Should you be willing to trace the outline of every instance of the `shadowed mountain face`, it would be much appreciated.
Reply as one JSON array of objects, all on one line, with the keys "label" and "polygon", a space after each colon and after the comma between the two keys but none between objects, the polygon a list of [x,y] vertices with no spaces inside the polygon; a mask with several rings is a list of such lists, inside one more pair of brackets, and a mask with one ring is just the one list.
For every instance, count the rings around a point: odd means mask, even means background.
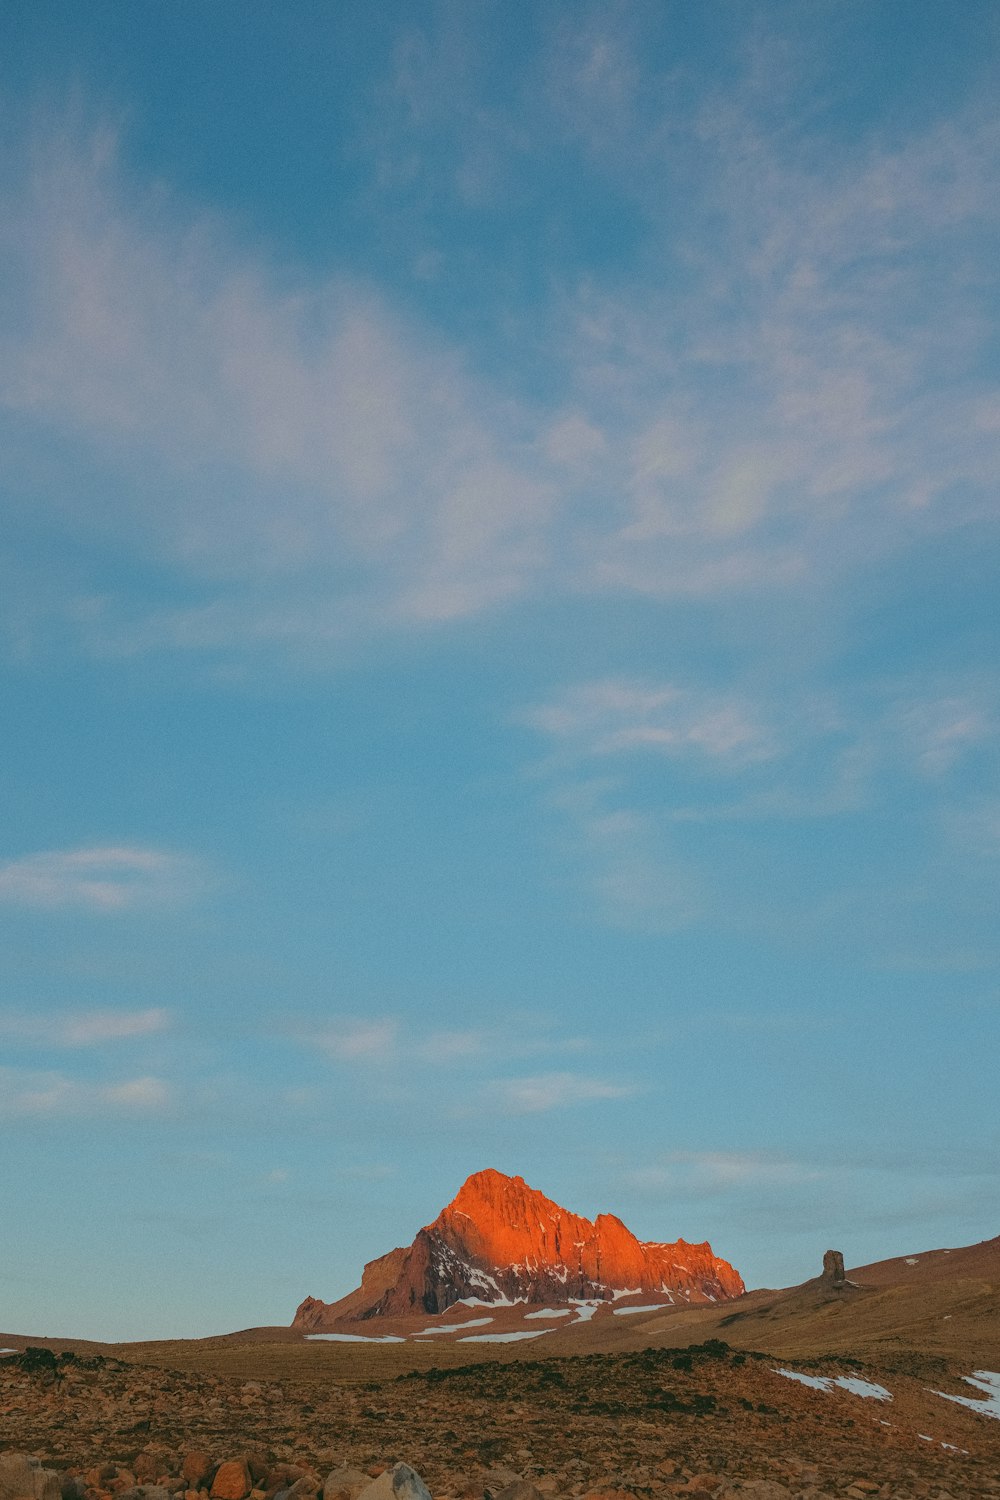
[{"label": "shadowed mountain face", "polygon": [[745,1291],[741,1277],[727,1262],[714,1256],[708,1243],[641,1243],[614,1215],[602,1214],[593,1222],[566,1211],[518,1178],[488,1170],[473,1174],[434,1222],[420,1230],[409,1249],[396,1249],[365,1267],[361,1288],[332,1305],[308,1297],[297,1310],[292,1326],[312,1333],[339,1321],[422,1312],[435,1314],[466,1298],[487,1304],[522,1302],[566,1303],[573,1299],[612,1300],[616,1294],[645,1292],[687,1304],[727,1300]]}]

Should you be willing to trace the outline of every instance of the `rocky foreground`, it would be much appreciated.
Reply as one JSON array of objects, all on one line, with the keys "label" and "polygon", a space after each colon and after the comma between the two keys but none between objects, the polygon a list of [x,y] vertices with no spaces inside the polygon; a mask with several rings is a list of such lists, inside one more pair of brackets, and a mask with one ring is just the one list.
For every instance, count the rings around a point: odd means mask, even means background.
[{"label": "rocky foreground", "polygon": [[[1000,1494],[1000,1423],[929,1394],[927,1370],[894,1371],[892,1404],[864,1401],[844,1390],[818,1391],[780,1377],[773,1358],[738,1352],[714,1341],[699,1348],[535,1361],[521,1360],[426,1371],[362,1385],[257,1381],[187,1374],[109,1359],[30,1350],[0,1361],[0,1500],[446,1500],[630,1500],[690,1494],[724,1500],[837,1500],[843,1496],[894,1500],[971,1500]],[[851,1376],[852,1361],[814,1363],[815,1373]]]}]

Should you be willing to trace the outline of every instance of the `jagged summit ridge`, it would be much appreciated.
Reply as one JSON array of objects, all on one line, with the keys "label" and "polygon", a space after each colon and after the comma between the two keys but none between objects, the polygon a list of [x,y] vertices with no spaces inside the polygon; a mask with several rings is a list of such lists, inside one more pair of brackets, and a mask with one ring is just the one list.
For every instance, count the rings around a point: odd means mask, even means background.
[{"label": "jagged summit ridge", "polygon": [[337,1321],[442,1312],[460,1300],[496,1304],[610,1299],[640,1291],[686,1302],[721,1301],[743,1293],[743,1280],[729,1263],[713,1255],[710,1244],[640,1242],[615,1215],[604,1213],[592,1221],[567,1211],[519,1178],[488,1169],[471,1175],[435,1220],[419,1231],[410,1247],[392,1251],[365,1266],[361,1287],[332,1305],[307,1297],[297,1311],[292,1326],[315,1332]]}]

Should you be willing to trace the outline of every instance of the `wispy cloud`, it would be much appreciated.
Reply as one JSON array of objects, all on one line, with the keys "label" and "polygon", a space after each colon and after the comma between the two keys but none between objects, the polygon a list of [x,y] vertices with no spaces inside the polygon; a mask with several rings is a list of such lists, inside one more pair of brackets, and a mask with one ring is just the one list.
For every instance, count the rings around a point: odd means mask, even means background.
[{"label": "wispy cloud", "polygon": [[165,1031],[172,1025],[173,1017],[165,1008],[150,1008],[142,1010],[106,1010],[44,1014],[0,1013],[0,1036],[53,1047],[80,1048],[145,1037]]},{"label": "wispy cloud", "polygon": [[780,752],[772,729],[762,721],[753,705],[702,690],[697,691],[669,683],[654,683],[613,677],[569,686],[550,702],[526,711],[524,720],[581,756],[611,756],[622,753],[648,751],[671,755],[698,755],[736,765],[770,758]]},{"label": "wispy cloud", "polygon": [[824,1173],[816,1166],[784,1158],[751,1153],[707,1152],[676,1152],[666,1154],[652,1164],[626,1170],[625,1179],[630,1186],[652,1196],[679,1194],[686,1196],[714,1196],[732,1191],[790,1188],[818,1180]]},{"label": "wispy cloud", "polygon": [[[197,650],[305,653],[337,660],[360,634],[456,620],[530,594],[589,591],[714,598],[767,589],[815,601],[815,585],[925,536],[990,516],[1000,440],[996,392],[979,359],[992,322],[985,294],[998,209],[996,125],[988,108],[933,122],[895,143],[820,141],[803,97],[799,132],[775,125],[756,50],[724,99],[664,90],[644,62],[641,24],[591,16],[579,36],[560,34],[539,74],[548,84],[502,109],[473,105],[476,46],[464,46],[457,88],[432,101],[414,74],[414,59],[445,56],[447,39],[407,33],[385,93],[379,163],[406,161],[405,176],[447,166],[439,151],[445,126],[465,207],[479,211],[537,150],[587,151],[590,171],[636,216],[638,254],[609,268],[555,263],[535,334],[503,369],[409,315],[398,302],[346,268],[324,278],[237,243],[212,213],[140,182],[123,166],[117,130],[53,124],[25,155],[27,188],[9,202],[3,241],[16,310],[6,334],[0,404],[89,451],[119,480],[102,486],[102,506],[49,511],[70,545],[108,527],[184,586],[164,605],[102,587],[33,603],[26,585],[12,630],[27,650],[33,611],[58,611],[93,651]],[[721,711],[700,742],[694,725],[653,712],[647,732],[658,744],[763,752],[746,725]],[[436,144],[433,158],[414,157],[414,134]],[[151,452],[170,478],[157,488],[148,461]],[[143,487],[119,482],[143,466]],[[682,259],[684,277],[662,270]]]},{"label": "wispy cloud", "polygon": [[301,1039],[336,1061],[369,1065],[387,1062],[397,1054],[398,1023],[392,1018],[374,1019],[343,1018],[331,1021],[315,1031],[306,1031],[301,1034]]},{"label": "wispy cloud", "polygon": [[396,1063],[426,1068],[475,1069],[497,1061],[557,1054],[579,1054],[591,1050],[593,1042],[582,1035],[566,1032],[533,1016],[514,1012],[493,1026],[421,1029],[395,1016],[335,1017],[319,1023],[299,1025],[292,1030],[293,1037],[306,1047],[317,1050],[337,1062],[360,1065]]},{"label": "wispy cloud", "polygon": [[628,1098],[637,1091],[634,1085],[619,1083],[570,1072],[551,1072],[537,1075],[497,1080],[484,1090],[485,1098],[503,1112],[514,1114],[531,1114],[596,1102]]},{"label": "wispy cloud", "polygon": [[111,1083],[95,1083],[76,1080],[56,1071],[32,1071],[1,1067],[0,1072],[0,1114],[5,1116],[42,1119],[72,1116],[157,1115],[168,1109],[174,1099],[174,1092],[169,1082],[154,1076],[146,1075]]},{"label": "wispy cloud", "polygon": [[201,584],[206,599],[129,619],[116,602],[96,595],[78,602],[77,626],[106,649],[292,645],[312,633],[327,644],[382,621],[433,621],[467,615],[521,591],[545,557],[544,533],[556,498],[543,467],[528,461],[519,417],[427,334],[422,336],[369,286],[345,276],[322,283],[275,273],[263,260],[225,240],[218,223],[175,200],[126,188],[113,130],[96,129],[83,145],[55,131],[36,153],[32,187],[8,218],[5,237],[22,293],[20,333],[7,343],[1,403],[95,444],[119,467],[133,468],[155,450],[176,479],[151,501],[136,502],[132,487],[105,502],[139,547]]},{"label": "wispy cloud", "polygon": [[102,913],[116,913],[136,908],[169,904],[188,898],[203,887],[205,875],[198,862],[187,856],[146,847],[125,845],[90,847],[34,853],[0,864],[0,902],[43,908],[80,907]]}]

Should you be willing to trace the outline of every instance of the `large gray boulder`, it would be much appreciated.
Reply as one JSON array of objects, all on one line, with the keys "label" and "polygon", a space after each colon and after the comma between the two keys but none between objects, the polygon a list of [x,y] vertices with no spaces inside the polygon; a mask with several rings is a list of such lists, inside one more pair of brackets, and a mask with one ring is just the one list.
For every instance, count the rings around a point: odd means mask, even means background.
[{"label": "large gray boulder", "polygon": [[0,1500],[61,1500],[61,1485],[59,1477],[55,1471],[42,1468],[38,1459],[22,1454],[8,1453],[0,1455]]}]

